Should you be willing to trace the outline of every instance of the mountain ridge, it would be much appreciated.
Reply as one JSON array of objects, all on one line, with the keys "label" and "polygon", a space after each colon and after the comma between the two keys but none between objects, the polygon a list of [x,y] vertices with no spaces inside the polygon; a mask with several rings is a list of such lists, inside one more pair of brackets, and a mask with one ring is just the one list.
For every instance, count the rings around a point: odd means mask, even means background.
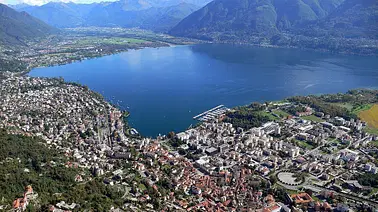
[{"label": "mountain ridge", "polygon": [[356,0],[215,0],[204,7],[185,18],[177,25],[170,30],[169,35],[194,38],[223,43],[242,43],[263,46],[276,46],[312,49],[351,54],[378,54],[378,9],[378,0],[366,0],[362,1]]},{"label": "mountain ridge", "polygon": [[85,26],[127,27],[138,27],[151,30],[165,32],[177,24],[184,18],[211,0],[134,0],[119,0],[121,1],[96,3],[88,4],[81,4],[57,2],[53,2],[40,6],[14,5],[12,6],[20,11],[25,11],[53,26],[60,28],[67,28]]},{"label": "mountain ridge", "polygon": [[[218,33],[233,31],[241,33],[254,34],[275,34],[281,31],[285,31],[290,29],[305,22],[315,21],[325,17],[333,10],[339,6],[343,0],[219,0],[215,0],[204,7],[184,19],[170,31],[174,35],[182,36],[188,34],[193,37],[193,33],[201,32]],[[324,3],[328,1],[328,4]]]},{"label": "mountain ridge", "polygon": [[44,36],[46,36],[52,33],[57,32],[57,30],[38,19],[32,16],[25,12],[19,12],[3,4],[0,4],[0,42],[6,45],[26,45],[25,42],[29,40],[34,40]]}]

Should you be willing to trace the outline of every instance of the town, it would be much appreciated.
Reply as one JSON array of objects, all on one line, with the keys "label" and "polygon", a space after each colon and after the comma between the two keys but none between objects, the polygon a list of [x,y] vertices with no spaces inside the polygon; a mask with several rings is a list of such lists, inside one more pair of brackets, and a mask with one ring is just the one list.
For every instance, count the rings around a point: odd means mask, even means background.
[{"label": "town", "polygon": [[[63,166],[81,168],[87,171],[75,176],[75,183],[88,183],[96,178],[101,180],[106,186],[122,191],[122,205],[111,207],[112,211],[309,211],[340,211],[361,210],[374,211],[378,206],[377,187],[365,185],[362,181],[364,175],[376,175],[378,171],[375,155],[377,151],[378,135],[366,131],[367,123],[357,118],[348,118],[327,114],[310,105],[294,101],[272,102],[264,104],[252,103],[246,110],[265,115],[270,120],[249,128],[243,127],[230,115],[242,109],[224,109],[217,112],[197,126],[176,134],[172,133],[154,138],[144,138],[133,133],[124,121],[124,113],[104,100],[102,96],[81,85],[65,82],[61,79],[34,78],[7,72],[0,77],[0,128],[6,129],[9,133],[41,137],[49,147],[56,149],[70,161]],[[13,205],[1,205],[1,209],[25,210],[27,204],[38,202],[38,190],[32,184],[26,188],[25,197],[14,200]],[[85,210],[76,202],[61,201],[50,205],[50,211]],[[375,91],[362,91],[373,97],[377,98]]]},{"label": "town", "polygon": [[146,30],[139,29],[109,28],[84,27],[80,28],[67,29],[58,34],[49,36],[38,42],[28,42],[26,49],[19,46],[4,46],[0,43],[0,71],[25,72],[37,67],[43,67],[68,64],[74,62],[118,53],[127,51],[131,49],[166,47],[170,45],[189,44],[201,42],[193,39],[177,38],[164,34],[156,33]]}]

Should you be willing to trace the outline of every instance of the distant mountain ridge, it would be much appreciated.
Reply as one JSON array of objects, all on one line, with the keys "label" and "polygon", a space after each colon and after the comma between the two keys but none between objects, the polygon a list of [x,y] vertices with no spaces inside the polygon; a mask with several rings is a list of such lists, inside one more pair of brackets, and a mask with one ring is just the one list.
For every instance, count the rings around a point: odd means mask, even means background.
[{"label": "distant mountain ridge", "polygon": [[3,4],[0,4],[0,42],[6,45],[25,45],[25,42],[29,40],[34,40],[47,35],[51,33],[57,32],[57,30],[43,22],[31,16],[25,12],[18,12],[11,8]]},{"label": "distant mountain ridge", "polygon": [[345,0],[215,0],[187,17],[171,30],[171,34],[182,36],[189,36],[198,37],[202,36],[211,38],[231,33],[240,34],[274,34],[283,31],[287,31],[294,27],[299,26],[304,23],[318,20],[325,17],[340,5]]},{"label": "distant mountain ridge", "polygon": [[183,3],[177,5],[165,7],[151,7],[147,9],[139,10],[128,10],[126,11],[122,9],[123,7],[122,2],[116,2],[104,7],[103,6],[94,8],[88,15],[88,18],[85,25],[92,26],[103,26],[101,27],[116,26],[125,27],[129,28],[134,27],[138,27],[146,29],[150,29],[156,31],[162,31],[162,32],[170,30],[174,26],[178,24],[182,19],[196,10],[200,7],[191,4]]},{"label": "distant mountain ridge", "polygon": [[60,28],[82,26],[85,22],[85,18],[92,8],[96,7],[99,4],[93,3],[95,4],[79,4],[69,3],[55,2],[51,2],[41,6],[24,6],[17,10],[21,11],[25,11],[33,16],[38,18],[53,26]]},{"label": "distant mountain ridge", "polygon": [[24,11],[40,19],[53,26],[60,28],[65,28],[83,26],[96,26],[119,27],[137,27],[159,31],[167,31],[171,28],[176,25],[184,18],[211,0],[121,0],[114,2],[107,2],[88,4],[81,4],[57,2],[53,2],[40,6],[14,5],[13,7],[20,11]]}]

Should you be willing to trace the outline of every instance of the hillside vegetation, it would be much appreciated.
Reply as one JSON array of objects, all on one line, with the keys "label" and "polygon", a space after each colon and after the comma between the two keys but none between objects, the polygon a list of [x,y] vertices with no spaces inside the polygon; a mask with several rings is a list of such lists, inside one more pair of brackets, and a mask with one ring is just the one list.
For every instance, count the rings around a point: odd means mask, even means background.
[{"label": "hillside vegetation", "polygon": [[350,52],[364,54],[374,54],[378,53],[377,46],[378,26],[377,28],[378,16],[377,0],[366,0],[362,1],[358,0],[215,0],[203,8],[193,13],[184,19],[169,32],[176,36],[190,37],[209,40],[219,42],[226,42],[247,43],[261,45],[270,45],[330,50],[336,52]]},{"label": "hillside vegetation", "polygon": [[14,44],[18,45],[23,44],[24,46],[26,40],[35,40],[39,38],[47,35],[53,32],[56,32],[56,30],[43,22],[35,18],[24,12],[18,12],[11,8],[3,4],[0,4],[0,43],[10,45],[14,45]]},{"label": "hillside vegetation", "polygon": [[215,0],[200,10],[192,14],[185,19],[171,31],[173,34],[194,36],[203,35],[216,39],[223,39],[228,35],[231,39],[233,35],[238,36],[257,34],[271,35],[281,31],[287,30],[309,21],[315,21],[325,17],[342,3],[343,0],[253,0]]},{"label": "hillside vegetation", "polygon": [[54,149],[48,148],[41,139],[16,135],[10,135],[0,128],[0,205],[11,205],[14,199],[22,197],[23,192],[26,186],[31,185],[36,193],[38,193],[38,199],[29,205],[29,211],[36,211],[31,208],[39,208],[39,211],[47,211],[50,204],[54,204],[63,200],[69,203],[75,202],[80,205],[81,209],[90,208],[95,211],[102,211],[109,210],[112,204],[115,206],[120,199],[120,194],[96,179],[85,183],[81,183],[75,182],[75,177],[84,171],[79,168],[67,168],[64,164],[69,160],[64,158]]},{"label": "hillside vegetation", "polygon": [[306,27],[298,32],[309,35],[316,36],[333,36],[337,37],[358,38],[363,37],[365,38],[378,39],[378,1],[374,0],[345,0],[345,2],[335,9],[330,15],[325,18],[320,20],[313,24],[310,24]]},{"label": "hillside vegetation", "polygon": [[363,111],[359,113],[359,117],[364,121],[367,122],[370,127],[377,128],[378,130],[378,104],[374,104],[370,109]]}]

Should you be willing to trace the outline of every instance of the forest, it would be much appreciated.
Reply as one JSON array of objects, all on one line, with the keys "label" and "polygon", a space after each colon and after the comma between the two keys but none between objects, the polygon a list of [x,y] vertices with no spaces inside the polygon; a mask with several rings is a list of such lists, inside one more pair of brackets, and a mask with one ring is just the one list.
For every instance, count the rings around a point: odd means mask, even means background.
[{"label": "forest", "polygon": [[230,123],[236,128],[241,127],[239,128],[248,129],[255,127],[259,127],[263,124],[272,120],[272,117],[267,115],[263,110],[265,109],[265,105],[257,103],[252,103],[251,105],[242,107],[238,107],[235,112],[231,112],[227,114],[227,116],[224,121]]},{"label": "forest", "polygon": [[31,203],[28,207],[28,211],[46,211],[50,204],[55,204],[62,201],[79,204],[78,210],[87,209],[91,209],[95,211],[102,211],[109,210],[111,206],[119,206],[123,203],[120,198],[121,196],[114,188],[106,186],[101,179],[96,179],[89,180],[85,183],[79,183],[74,180],[76,176],[84,171],[80,168],[67,168],[64,164],[69,160],[61,156],[62,154],[54,149],[50,149],[45,145],[44,141],[39,138],[8,134],[5,130],[0,128],[0,205],[11,205],[14,199],[22,197],[25,187],[30,184],[33,188],[34,192],[38,193],[38,203]]}]

